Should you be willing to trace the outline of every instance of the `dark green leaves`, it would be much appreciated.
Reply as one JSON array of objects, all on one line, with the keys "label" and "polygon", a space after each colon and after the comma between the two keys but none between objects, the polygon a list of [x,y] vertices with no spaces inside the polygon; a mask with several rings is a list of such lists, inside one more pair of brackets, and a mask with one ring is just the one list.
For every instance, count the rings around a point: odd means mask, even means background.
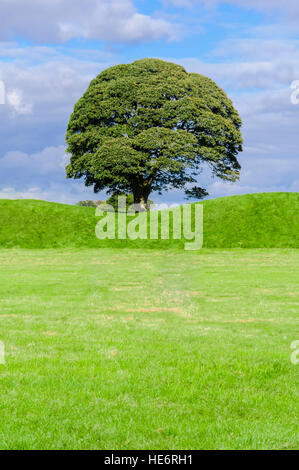
[{"label": "dark green leaves", "polygon": [[[195,177],[203,163],[207,162],[211,167],[213,174],[220,178],[233,181],[239,176],[239,165],[235,156],[242,150],[241,123],[240,117],[225,93],[211,80],[201,75],[187,73],[181,66],[155,59],[143,59],[130,64],[115,66],[104,71],[93,80],[84,95],[76,104],[68,126],[67,137],[68,151],[71,155],[71,161],[67,168],[67,176],[76,178],[85,177],[85,184],[94,186],[95,191],[106,189],[113,191],[127,191],[147,197],[151,190],[162,190],[172,186],[183,188],[188,183],[196,181]],[[204,197],[205,191],[194,188],[193,197]]]}]

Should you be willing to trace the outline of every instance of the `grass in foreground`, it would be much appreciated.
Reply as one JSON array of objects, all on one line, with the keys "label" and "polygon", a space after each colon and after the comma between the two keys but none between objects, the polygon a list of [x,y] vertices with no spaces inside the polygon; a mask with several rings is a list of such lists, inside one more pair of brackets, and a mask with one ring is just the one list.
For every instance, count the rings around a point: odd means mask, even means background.
[{"label": "grass in foreground", "polygon": [[298,366],[292,365],[290,343],[299,339],[298,324],[298,278],[299,255],[297,250],[237,250],[192,252],[124,250],[26,250],[0,250],[0,339],[6,343],[6,366],[0,365],[1,394],[0,399],[0,449],[298,449]]}]

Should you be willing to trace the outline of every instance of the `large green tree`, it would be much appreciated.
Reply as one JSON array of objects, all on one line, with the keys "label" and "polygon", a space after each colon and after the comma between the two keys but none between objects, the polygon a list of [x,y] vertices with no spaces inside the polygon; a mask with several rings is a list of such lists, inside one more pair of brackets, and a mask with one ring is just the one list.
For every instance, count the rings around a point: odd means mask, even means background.
[{"label": "large green tree", "polygon": [[182,66],[156,59],[142,59],[129,64],[117,65],[105,70],[92,80],[87,90],[76,104],[68,125],[66,138],[71,159],[66,171],[69,178],[84,178],[86,186],[93,186],[95,192],[106,189],[110,193],[133,193],[135,202],[146,206],[149,194],[153,191],[161,192],[170,188],[184,188],[188,197],[201,198],[207,194],[206,190],[196,184],[204,163],[209,165],[213,175],[227,181],[236,181],[239,177],[240,166],[237,157],[238,152],[242,151],[241,120],[231,101],[223,90],[207,77],[194,73],[187,73]]}]

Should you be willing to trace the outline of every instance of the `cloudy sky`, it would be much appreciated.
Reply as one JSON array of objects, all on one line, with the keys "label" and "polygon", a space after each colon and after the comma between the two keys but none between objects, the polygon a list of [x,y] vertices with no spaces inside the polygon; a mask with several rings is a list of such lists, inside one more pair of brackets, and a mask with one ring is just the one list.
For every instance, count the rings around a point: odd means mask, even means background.
[{"label": "cloudy sky", "polygon": [[[242,116],[245,148],[241,157],[242,173],[240,181],[233,185],[210,179],[208,174],[202,174],[200,182],[208,187],[211,197],[265,191],[299,191],[298,139],[299,117],[299,105],[292,104],[299,100],[299,92],[290,85],[299,78],[299,0],[126,0],[0,0],[0,193],[0,198],[35,198],[70,203],[85,199],[101,199],[103,194],[95,195],[79,181],[66,180],[64,169],[67,159],[64,138],[68,120],[74,104],[86,89],[91,79],[104,69],[115,64],[128,62],[145,57],[156,57],[181,64],[190,72],[198,72],[213,78],[229,95]],[[184,195],[172,190],[162,198],[166,202],[182,202]],[[154,195],[153,199],[161,203],[161,197]]]}]

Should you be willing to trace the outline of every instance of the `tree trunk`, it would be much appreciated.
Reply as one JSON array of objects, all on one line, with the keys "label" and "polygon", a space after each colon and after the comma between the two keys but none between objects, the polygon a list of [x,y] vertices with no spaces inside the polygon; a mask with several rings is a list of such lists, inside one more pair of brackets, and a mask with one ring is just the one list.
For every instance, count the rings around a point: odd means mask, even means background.
[{"label": "tree trunk", "polygon": [[143,212],[148,210],[148,195],[137,193],[133,193],[134,197],[134,204],[138,205],[137,211],[139,212]]}]

